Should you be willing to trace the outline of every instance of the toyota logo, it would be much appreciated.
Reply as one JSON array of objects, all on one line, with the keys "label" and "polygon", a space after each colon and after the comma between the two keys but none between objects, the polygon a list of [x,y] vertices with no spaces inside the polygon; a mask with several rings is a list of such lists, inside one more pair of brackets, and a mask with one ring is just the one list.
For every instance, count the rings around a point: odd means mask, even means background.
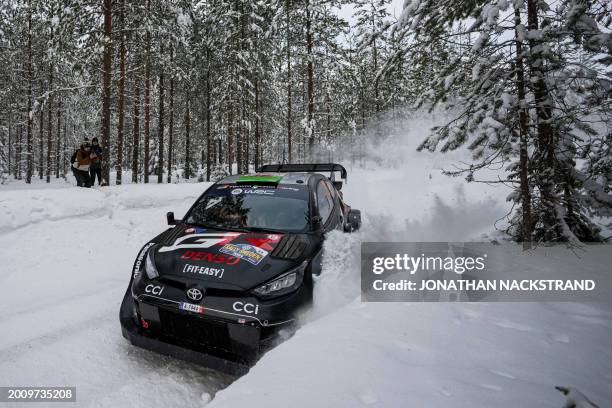
[{"label": "toyota logo", "polygon": [[200,301],[203,297],[203,293],[200,289],[196,288],[189,288],[186,293],[188,298],[194,301]]}]

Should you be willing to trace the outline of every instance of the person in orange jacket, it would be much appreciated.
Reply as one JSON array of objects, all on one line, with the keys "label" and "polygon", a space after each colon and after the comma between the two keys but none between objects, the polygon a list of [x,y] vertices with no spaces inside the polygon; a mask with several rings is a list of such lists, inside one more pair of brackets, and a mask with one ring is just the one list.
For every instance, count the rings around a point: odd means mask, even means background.
[{"label": "person in orange jacket", "polygon": [[91,164],[92,159],[91,146],[87,138],[84,143],[78,151],[77,151],[74,163],[72,165],[75,171],[75,175],[77,180],[77,186],[82,187],[91,187],[91,180],[90,176],[89,171]]}]

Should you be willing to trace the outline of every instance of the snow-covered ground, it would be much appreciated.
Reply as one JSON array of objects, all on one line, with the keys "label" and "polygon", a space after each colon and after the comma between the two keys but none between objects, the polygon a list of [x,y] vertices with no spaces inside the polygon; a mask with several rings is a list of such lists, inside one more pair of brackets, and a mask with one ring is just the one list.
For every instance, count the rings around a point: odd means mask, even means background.
[{"label": "snow-covered ground", "polygon": [[120,186],[101,189],[77,189],[67,185],[59,189],[59,183],[52,188],[34,188],[26,190],[0,191],[0,342],[0,385],[76,385],[79,406],[172,406],[198,407],[218,389],[227,385],[232,379],[213,371],[134,348],[122,338],[118,318],[118,309],[129,279],[130,266],[141,245],[165,227],[165,211],[184,212],[207,185],[197,184]]},{"label": "snow-covered ground", "polygon": [[[565,398],[554,385],[576,387],[601,407],[612,406],[612,305],[560,303],[467,304],[366,304],[359,301],[358,245],[360,241],[476,240],[491,232],[493,223],[505,214],[507,191],[442,176],[439,169],[458,157],[413,152],[422,134],[406,132],[391,151],[372,149],[366,168],[349,167],[349,182],[342,191],[350,204],[364,212],[364,227],[357,235],[332,234],[327,241],[324,271],[316,285],[315,306],[304,318],[304,325],[292,338],[267,354],[247,375],[236,381],[219,373],[132,347],[121,336],[117,314],[135,255],[142,244],[165,228],[165,212],[174,211],[179,217],[208,184],[204,183],[129,185],[79,190],[63,180],[26,186],[14,183],[0,189],[0,385],[77,386],[78,406],[209,407],[280,406],[308,407],[411,406],[423,407],[526,406],[563,407]],[[529,256],[550,257],[552,267],[563,267],[565,254],[537,251]],[[588,249],[595,259],[610,258],[610,246]],[[428,123],[417,123],[414,129],[423,129]]]}]

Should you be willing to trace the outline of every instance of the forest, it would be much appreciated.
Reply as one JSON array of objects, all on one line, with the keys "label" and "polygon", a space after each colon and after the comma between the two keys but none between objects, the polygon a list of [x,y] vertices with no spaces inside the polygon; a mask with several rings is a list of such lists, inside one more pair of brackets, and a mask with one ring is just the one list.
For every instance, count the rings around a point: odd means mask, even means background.
[{"label": "forest", "polygon": [[[449,176],[459,176],[472,183],[502,183],[510,187],[512,208],[503,227],[510,237],[528,248],[532,242],[600,242],[609,239],[601,230],[612,215],[612,5],[607,0],[406,0],[400,14],[391,13],[390,0],[359,0],[352,2],[329,0],[98,0],[2,0],[0,6],[0,183],[65,178],[71,166],[70,156],[85,138],[98,137],[107,155],[101,166],[104,184],[139,183],[171,183],[182,179],[215,180],[233,171],[246,172],[264,163],[362,160],[368,145],[386,143],[384,126],[379,125],[428,110],[444,111],[445,122],[431,129],[424,129],[420,149],[440,152],[469,149],[472,159],[444,172]],[[352,18],[342,18],[339,9],[351,6]]]}]

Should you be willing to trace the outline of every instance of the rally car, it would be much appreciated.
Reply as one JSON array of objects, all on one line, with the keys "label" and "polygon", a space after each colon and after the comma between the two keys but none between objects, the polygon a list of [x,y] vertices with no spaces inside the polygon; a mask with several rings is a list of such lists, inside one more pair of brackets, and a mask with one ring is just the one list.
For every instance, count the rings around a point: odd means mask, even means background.
[{"label": "rally car", "polygon": [[121,305],[120,318],[123,335],[135,345],[228,372],[243,374],[275,340],[284,328],[290,332],[299,310],[313,300],[313,276],[321,273],[322,247],[325,233],[337,229],[348,232],[357,230],[361,223],[360,212],[344,203],[341,192],[342,181],[334,179],[337,172],[345,182],[348,174],[340,164],[285,164],[264,166],[255,174],[233,175],[212,184],[196,201],[180,221],[168,212],[167,221],[171,227],[144,245],[138,254],[134,264],[129,285]]}]

